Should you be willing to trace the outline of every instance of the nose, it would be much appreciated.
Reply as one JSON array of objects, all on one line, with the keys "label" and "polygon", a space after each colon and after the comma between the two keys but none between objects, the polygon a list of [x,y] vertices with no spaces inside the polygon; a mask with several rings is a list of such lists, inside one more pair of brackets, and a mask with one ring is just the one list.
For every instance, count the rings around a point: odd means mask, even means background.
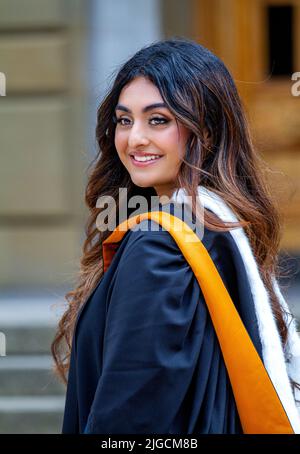
[{"label": "nose", "polygon": [[143,127],[136,122],[135,122],[131,128],[129,133],[128,140],[128,145],[130,149],[135,149],[139,147],[140,146],[145,146],[149,144],[149,139]]}]

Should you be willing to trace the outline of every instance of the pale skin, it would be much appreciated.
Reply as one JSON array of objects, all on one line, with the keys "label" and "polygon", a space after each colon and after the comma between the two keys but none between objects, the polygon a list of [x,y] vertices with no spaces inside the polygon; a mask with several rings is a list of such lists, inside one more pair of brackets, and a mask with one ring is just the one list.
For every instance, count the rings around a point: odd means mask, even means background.
[{"label": "pale skin", "polygon": [[[154,104],[163,103],[163,100],[157,87],[146,78],[139,76],[122,89],[115,112],[117,120],[115,135],[115,145],[119,158],[128,171],[133,182],[140,187],[153,187],[159,197],[164,196],[171,197],[175,189],[175,178],[181,165],[181,160],[184,156],[186,143],[190,132],[185,126],[178,122],[167,107],[149,107],[145,113],[143,109]],[[147,165],[138,166],[131,155],[140,152],[147,156],[154,155],[159,158]]]}]

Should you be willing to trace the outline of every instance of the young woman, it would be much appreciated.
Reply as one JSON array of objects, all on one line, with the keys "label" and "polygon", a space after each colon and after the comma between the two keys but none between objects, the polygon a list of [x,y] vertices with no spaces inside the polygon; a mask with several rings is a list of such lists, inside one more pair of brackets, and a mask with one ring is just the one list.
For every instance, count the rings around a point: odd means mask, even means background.
[{"label": "young woman", "polygon": [[[150,204],[151,196],[168,197],[177,204],[190,195],[193,219],[197,219],[197,199],[204,210],[202,243],[208,252],[222,279],[249,337],[255,360],[264,365],[294,432],[300,431],[296,394],[300,377],[300,343],[295,324],[277,285],[279,233],[280,227],[278,215],[266,186],[261,161],[254,150],[240,99],[232,77],[220,59],[199,44],[185,38],[175,38],[154,43],[141,49],[121,67],[109,92],[99,107],[96,133],[99,150],[92,167],[86,191],[86,202],[90,210],[77,288],[66,295],[69,305],[59,324],[52,350],[58,373],[68,385],[62,433],[125,433],[164,434],[241,433],[245,431],[241,422],[242,408],[238,409],[239,390],[255,372],[236,369],[240,375],[233,391],[233,380],[229,376],[218,337],[201,287],[183,252],[166,228],[153,229],[154,220],[143,220],[144,229],[131,228],[126,231],[109,261],[104,256],[104,245],[114,229],[101,229],[97,220],[106,209],[98,201],[104,196],[115,201],[117,208],[121,206],[120,188],[126,189],[127,216],[133,213],[131,202],[135,196],[143,196]],[[124,220],[116,210],[116,226]],[[249,397],[254,390],[246,388]]]}]

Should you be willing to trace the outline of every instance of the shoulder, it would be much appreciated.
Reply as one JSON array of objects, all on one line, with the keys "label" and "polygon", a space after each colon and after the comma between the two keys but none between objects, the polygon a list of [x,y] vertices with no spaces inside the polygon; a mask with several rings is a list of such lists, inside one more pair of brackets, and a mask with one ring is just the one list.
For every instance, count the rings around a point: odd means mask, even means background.
[{"label": "shoulder", "polygon": [[[180,263],[185,262],[185,259],[181,250],[169,231],[165,229],[154,221],[150,220],[145,220],[136,226],[127,233],[128,237],[126,243],[122,256],[122,261],[128,261],[131,257],[138,261],[146,262],[155,259],[155,262],[160,263],[167,260]],[[239,254],[239,250],[230,232],[213,231],[205,227],[203,229],[203,235],[199,238],[217,266],[223,264],[226,269],[226,264],[232,263],[232,257],[238,260]]]},{"label": "shoulder", "polygon": [[[170,280],[197,280],[183,253],[170,233],[155,222],[151,220],[144,220],[139,226],[143,228],[136,228],[129,232],[128,241],[124,249],[121,259],[120,265],[129,270],[133,269],[139,274],[141,281],[150,276],[155,280],[159,275],[166,275],[170,276]],[[229,231],[216,231],[203,227],[203,237],[199,238],[210,256],[225,286],[234,300],[238,301],[238,292],[250,298],[251,291],[244,262],[238,245]],[[199,266],[201,266],[201,260],[199,257]]]},{"label": "shoulder", "polygon": [[150,266],[158,268],[159,267],[164,267],[171,263],[176,263],[182,266],[184,265],[185,259],[180,249],[170,233],[160,225],[151,220],[144,220],[138,225],[130,230],[126,236],[128,235],[126,244],[120,261],[124,264],[130,266],[134,264],[144,269]]},{"label": "shoulder", "polygon": [[[179,247],[169,231],[162,228],[157,228],[155,221],[147,220],[141,223],[142,229],[133,229],[127,232],[126,244],[121,254],[113,283],[114,295],[122,299],[126,298],[128,305],[132,308],[143,298],[156,300],[155,304],[164,306],[171,304],[177,308],[181,306],[183,301],[186,307],[195,307],[195,301],[202,301],[201,308],[205,307],[205,301],[196,275]],[[228,232],[216,232],[205,229],[202,242],[208,251],[231,297],[237,300],[234,289],[237,287],[238,271],[230,251],[230,240]],[[201,261],[199,257],[199,265],[201,268]]]}]

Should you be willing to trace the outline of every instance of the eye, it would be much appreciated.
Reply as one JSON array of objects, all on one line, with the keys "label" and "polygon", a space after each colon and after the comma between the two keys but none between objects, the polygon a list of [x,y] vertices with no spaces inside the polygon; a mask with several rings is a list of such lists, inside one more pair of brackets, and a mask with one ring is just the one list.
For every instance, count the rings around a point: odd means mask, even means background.
[{"label": "eye", "polygon": [[122,123],[123,120],[127,121],[126,120],[130,121],[128,119],[123,117],[124,118],[116,118],[116,123],[118,123],[122,125],[123,126],[128,124],[129,123],[124,123],[126,124]]},{"label": "eye", "polygon": [[[170,121],[162,117],[154,117],[149,120],[149,121],[152,125],[158,125],[165,124],[169,122]],[[131,120],[125,117],[121,117],[123,118],[115,118],[115,122],[121,125],[122,126],[128,126]],[[155,121],[152,124],[151,122]],[[125,123],[123,122],[124,120],[125,122]]]},{"label": "eye", "polygon": [[150,119],[150,121],[154,121],[152,120],[159,122],[154,124],[166,124],[169,120],[166,119],[161,117],[154,117]]}]

